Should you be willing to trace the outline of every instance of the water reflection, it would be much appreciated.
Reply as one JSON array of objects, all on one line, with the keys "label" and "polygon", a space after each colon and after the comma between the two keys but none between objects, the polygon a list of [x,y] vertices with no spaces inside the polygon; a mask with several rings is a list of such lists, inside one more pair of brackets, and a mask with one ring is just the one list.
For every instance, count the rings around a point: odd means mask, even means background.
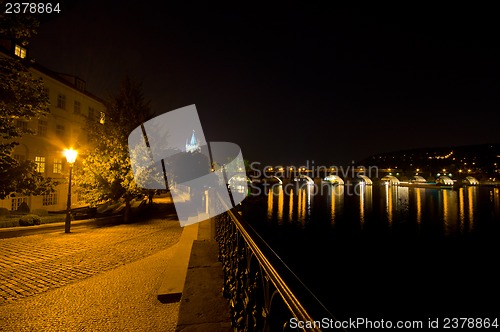
[{"label": "water reflection", "polygon": [[371,185],[364,185],[364,184],[360,186],[359,195],[359,209],[360,219],[361,225],[363,225],[365,221],[366,215],[370,215],[372,208],[372,191],[373,189]]},{"label": "water reflection", "polygon": [[422,207],[424,202],[423,201],[423,197],[425,197],[425,189],[421,188],[414,188],[415,197],[416,211],[416,220],[419,225],[421,224],[422,220]]},{"label": "water reflection", "polygon": [[268,219],[271,220],[273,219],[273,215],[274,209],[273,210],[274,194],[274,187],[270,189],[269,189],[267,193],[267,211]]},{"label": "water reflection", "polygon": [[297,221],[303,225],[305,224],[311,213],[311,202],[312,191],[314,188],[314,186],[306,184],[297,189],[298,193],[297,219]]},{"label": "water reflection", "polygon": [[465,203],[464,205],[465,200],[464,196],[465,196],[464,192],[464,188],[459,188],[458,197],[459,214],[460,232],[463,233],[465,229],[466,218],[465,217]]},{"label": "water reflection", "polygon": [[330,209],[330,219],[332,223],[335,223],[336,218],[342,213],[342,211],[344,204],[344,186],[342,185],[335,185],[330,187],[331,190],[329,195],[327,195],[327,199],[329,203]]},{"label": "water reflection", "polygon": [[442,199],[442,217],[444,229],[445,234],[449,234],[454,233],[457,229],[457,192],[452,190],[440,190],[440,196]]},{"label": "water reflection", "polygon": [[473,186],[469,186],[468,188],[467,186],[468,204],[469,216],[469,220],[470,226],[469,224],[470,229],[474,229],[474,214],[476,209],[477,195],[477,187]]},{"label": "water reflection", "polygon": [[402,213],[406,214],[409,210],[409,187],[397,187],[397,212]]},{"label": "water reflection", "polygon": [[494,213],[498,219],[499,217],[500,219],[500,189],[496,188],[493,190],[492,197],[493,195]]},{"label": "water reflection", "polygon": [[[267,219],[281,224],[285,221],[304,227],[310,222],[318,222],[322,219],[334,226],[341,220],[344,224],[356,222],[363,226],[371,220],[379,220],[391,228],[395,225],[418,225],[418,230],[440,232],[446,235],[453,234],[462,234],[474,231],[479,220],[479,215],[494,219],[500,218],[500,195],[499,188],[480,188],[476,186],[469,186],[453,189],[416,188],[400,186],[383,185],[374,193],[372,186],[363,185],[359,187],[354,197],[345,197],[354,195],[341,185],[334,185],[325,190],[318,193],[315,187],[311,185],[290,188],[280,185],[268,189],[267,206]],[[480,190],[486,194],[484,202],[479,201],[479,194]],[[490,209],[489,213],[478,213],[479,208],[483,210]]]},{"label": "water reflection", "polygon": [[475,215],[477,208],[477,198],[478,194],[477,192],[478,188],[474,186],[459,188],[458,193],[458,215],[459,229],[461,233],[462,233],[474,230],[475,219],[476,219]]},{"label": "water reflection", "polygon": [[399,186],[393,186],[388,184],[384,184],[381,188],[382,192],[384,192],[385,201],[383,203],[385,212],[389,226],[392,226],[393,221],[394,217],[394,211],[396,205],[397,207],[398,191]]},{"label": "water reflection", "polygon": [[277,214],[277,218],[280,223],[283,221],[284,198],[284,194],[282,186],[279,186],[277,190],[278,192],[278,199]]}]

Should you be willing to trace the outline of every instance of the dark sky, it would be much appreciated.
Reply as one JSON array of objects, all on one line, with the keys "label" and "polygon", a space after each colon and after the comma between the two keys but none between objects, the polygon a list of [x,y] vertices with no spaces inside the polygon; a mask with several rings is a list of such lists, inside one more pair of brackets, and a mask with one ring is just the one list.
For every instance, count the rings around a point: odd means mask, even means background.
[{"label": "dark sky", "polygon": [[183,2],[182,6],[164,2],[161,8],[149,1],[116,1],[78,0],[62,2],[60,14],[53,14],[41,27],[37,37],[32,40],[30,53],[38,62],[55,71],[75,74],[86,80],[89,91],[104,98],[116,90],[121,79],[128,75],[142,83],[146,98],[151,100],[154,112],[161,113],[192,104],[196,105],[208,141],[228,141],[241,145],[243,158],[271,165],[290,164],[301,165],[314,160],[316,165],[339,165],[362,159],[372,154],[410,148],[499,142],[500,98],[500,24],[493,7],[445,7],[412,5],[377,7],[373,6],[339,7],[322,2],[284,3],[280,5],[217,6]]}]

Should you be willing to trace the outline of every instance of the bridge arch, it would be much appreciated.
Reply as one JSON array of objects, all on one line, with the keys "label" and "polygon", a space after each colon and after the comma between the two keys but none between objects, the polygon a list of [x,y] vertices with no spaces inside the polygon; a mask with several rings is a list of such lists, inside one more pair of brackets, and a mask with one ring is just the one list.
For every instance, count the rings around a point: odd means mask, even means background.
[{"label": "bridge arch", "polygon": [[282,184],[282,180],[278,177],[276,176],[271,176],[274,178],[280,183],[278,184]]},{"label": "bridge arch", "polygon": [[282,178],[281,180],[278,176],[272,175],[267,175],[263,180],[264,182],[269,183],[276,183],[276,182],[280,184],[280,185],[283,184]]},{"label": "bridge arch", "polygon": [[414,183],[425,183],[426,181],[427,180],[423,177],[418,175],[416,175],[412,177],[409,182]]},{"label": "bridge arch", "polygon": [[305,180],[307,184],[314,184],[314,180],[308,176],[306,175],[300,175],[296,177],[295,176],[294,181],[298,182],[297,181]]},{"label": "bridge arch", "polygon": [[474,177],[470,176],[466,176],[464,180],[462,181],[466,184],[471,185],[478,185],[479,183],[479,181]]},{"label": "bridge arch", "polygon": [[228,180],[227,185],[230,189],[232,191],[240,193],[248,193],[249,195],[250,186],[252,182],[252,180],[247,176],[237,174],[235,175],[234,175]]},{"label": "bridge arch", "polygon": [[360,179],[360,183],[362,183],[366,185],[372,185],[373,183],[371,179],[367,176],[366,175],[362,175],[358,174],[358,176]]},{"label": "bridge arch", "polygon": [[324,180],[326,182],[333,184],[343,185],[344,184],[344,180],[340,177],[337,175],[329,175],[325,177]]},{"label": "bridge arch", "polygon": [[401,182],[400,181],[397,177],[391,175],[387,175],[381,178],[381,182],[386,184],[393,185],[397,185]]},{"label": "bridge arch", "polygon": [[444,185],[453,185],[454,183],[454,182],[451,178],[447,176],[441,175],[436,179],[436,183]]}]

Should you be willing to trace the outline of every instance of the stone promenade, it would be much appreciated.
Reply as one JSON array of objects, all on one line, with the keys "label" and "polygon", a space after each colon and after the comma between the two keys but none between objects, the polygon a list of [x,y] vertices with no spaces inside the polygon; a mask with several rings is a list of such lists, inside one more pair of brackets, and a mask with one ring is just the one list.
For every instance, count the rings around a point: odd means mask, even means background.
[{"label": "stone promenade", "polygon": [[59,232],[0,239],[0,331],[175,331],[180,303],[164,304],[157,301],[156,295],[162,281],[162,274],[173,255],[182,232],[171,204],[161,204],[169,207],[161,212],[161,216],[148,221],[98,228],[94,227],[80,228],[69,234],[64,234],[63,229]]}]

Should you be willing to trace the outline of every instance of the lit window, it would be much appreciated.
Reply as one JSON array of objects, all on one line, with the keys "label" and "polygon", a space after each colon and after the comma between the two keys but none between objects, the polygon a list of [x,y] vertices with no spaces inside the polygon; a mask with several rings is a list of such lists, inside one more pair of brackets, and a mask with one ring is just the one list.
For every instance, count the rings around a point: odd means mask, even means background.
[{"label": "lit window", "polygon": [[37,134],[40,136],[47,136],[47,132],[48,124],[46,120],[38,120],[38,129]]},{"label": "lit window", "polygon": [[35,157],[36,171],[40,173],[44,173],[45,171],[45,157],[37,156]]},{"label": "lit window", "polygon": [[43,195],[42,205],[45,206],[52,205],[56,205],[57,203],[57,193],[50,193],[52,194]]},{"label": "lit window", "polygon": [[81,105],[80,101],[75,100],[74,103],[74,113],[79,114],[80,114],[81,110]]},{"label": "lit window", "polygon": [[54,158],[53,169],[53,173],[62,173],[62,160],[59,158]]},{"label": "lit window", "polygon": [[19,57],[20,58],[24,59],[26,57],[27,53],[26,48],[23,47],[19,45],[15,45],[15,55]]},{"label": "lit window", "polygon": [[100,124],[104,124],[105,122],[105,114],[104,112],[100,112],[100,121],[99,119]]},{"label": "lit window", "polygon": [[61,94],[58,95],[57,103],[57,107],[62,109],[66,109],[66,99],[65,95]]}]

